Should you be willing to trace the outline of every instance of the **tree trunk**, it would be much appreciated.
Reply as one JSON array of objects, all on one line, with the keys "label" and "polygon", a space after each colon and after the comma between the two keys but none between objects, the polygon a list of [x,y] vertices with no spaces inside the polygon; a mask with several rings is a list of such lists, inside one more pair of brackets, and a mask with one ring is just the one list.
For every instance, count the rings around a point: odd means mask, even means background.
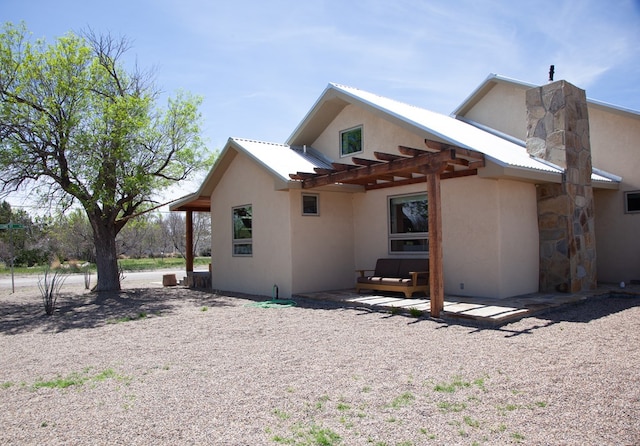
[{"label": "tree trunk", "polygon": [[118,291],[121,289],[120,282],[120,274],[117,261],[116,236],[117,234],[115,225],[107,220],[106,223],[103,219],[90,217],[91,223],[93,231],[96,255],[97,276],[98,275],[96,291]]}]

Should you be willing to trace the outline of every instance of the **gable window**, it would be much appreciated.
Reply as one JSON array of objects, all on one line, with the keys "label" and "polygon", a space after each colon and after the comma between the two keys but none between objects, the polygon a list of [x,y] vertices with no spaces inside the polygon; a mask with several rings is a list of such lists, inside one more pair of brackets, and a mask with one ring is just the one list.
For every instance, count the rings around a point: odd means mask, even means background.
[{"label": "gable window", "polygon": [[309,216],[315,216],[319,215],[319,196],[316,194],[302,194],[302,215]]},{"label": "gable window", "polygon": [[233,237],[233,256],[252,256],[252,205],[243,205],[232,209]]},{"label": "gable window", "polygon": [[625,192],[625,213],[640,213],[640,191],[631,191],[629,192]]},{"label": "gable window", "polygon": [[389,251],[391,254],[396,253],[410,253],[423,254],[428,252],[428,206],[426,194],[409,195],[389,197]]},{"label": "gable window", "polygon": [[340,132],[341,156],[346,156],[363,151],[362,138],[362,126],[352,128]]}]

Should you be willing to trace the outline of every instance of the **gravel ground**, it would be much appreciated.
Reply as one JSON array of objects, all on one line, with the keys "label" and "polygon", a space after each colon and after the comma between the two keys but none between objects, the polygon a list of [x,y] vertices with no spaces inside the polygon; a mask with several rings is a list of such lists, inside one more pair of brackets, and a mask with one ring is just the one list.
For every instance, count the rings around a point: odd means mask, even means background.
[{"label": "gravel ground", "polygon": [[640,297],[623,297],[595,300],[493,329],[302,301],[290,308],[260,308],[256,303],[267,298],[223,295],[176,288],[137,288],[131,283],[121,294],[95,295],[76,287],[64,287],[55,316],[44,315],[37,288],[0,291],[0,444],[36,445],[203,445],[501,445],[640,445]]}]

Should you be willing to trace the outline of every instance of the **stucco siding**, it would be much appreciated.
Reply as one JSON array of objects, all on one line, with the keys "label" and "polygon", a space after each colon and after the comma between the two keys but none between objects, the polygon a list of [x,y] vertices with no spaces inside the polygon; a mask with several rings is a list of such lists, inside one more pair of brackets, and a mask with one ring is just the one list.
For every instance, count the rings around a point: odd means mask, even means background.
[{"label": "stucco siding", "polygon": [[533,185],[504,180],[487,180],[475,177],[442,181],[442,201],[444,276],[446,294],[469,296],[506,297],[538,291],[538,239],[535,189]]},{"label": "stucco siding", "polygon": [[364,158],[375,159],[374,152],[398,153],[397,148],[399,144],[420,149],[425,149],[424,137],[413,134],[363,109],[352,105],[347,105],[311,145],[326,156],[333,160],[344,163],[350,163],[350,156],[340,157],[340,132],[361,125],[363,129],[363,143],[364,151],[351,155]]},{"label": "stucco siding", "polygon": [[482,124],[522,140],[526,139],[526,132],[527,122],[525,100],[525,93],[526,89],[521,87],[499,83],[494,85],[492,89],[481,100],[465,113],[466,118]]},{"label": "stucco siding", "polygon": [[[290,215],[288,192],[275,191],[273,178],[243,154],[238,154],[230,165],[211,196],[212,208],[212,285],[214,289],[227,290],[267,296],[272,295],[273,285],[278,285],[280,297],[291,296],[292,268],[291,262]],[[251,204],[253,209],[252,235],[253,241],[253,255],[249,257],[233,257],[232,252],[232,207]]]},{"label": "stucco siding", "polygon": [[450,295],[498,297],[500,289],[500,282],[499,221],[498,181],[492,180],[485,180],[473,177],[442,181],[441,186],[443,238],[443,261],[445,293]]},{"label": "stucco siding", "polygon": [[539,235],[537,217],[536,189],[534,184],[505,180],[500,180],[498,184],[499,202],[499,237],[501,272],[499,297],[506,297],[530,293],[538,291],[539,285]]},{"label": "stucco siding", "polygon": [[607,113],[595,107],[589,109],[593,165],[623,177],[618,191],[595,191],[594,196],[597,265],[598,281],[617,283],[623,281],[640,280],[640,213],[625,214],[625,192],[640,190],[640,119],[634,119],[625,114]]},{"label": "stucco siding", "polygon": [[[352,288],[354,281],[354,240],[352,194],[335,192],[294,190],[290,190],[291,225],[293,282],[292,293],[297,293]],[[302,215],[302,192],[317,194],[319,206],[319,216]]]}]

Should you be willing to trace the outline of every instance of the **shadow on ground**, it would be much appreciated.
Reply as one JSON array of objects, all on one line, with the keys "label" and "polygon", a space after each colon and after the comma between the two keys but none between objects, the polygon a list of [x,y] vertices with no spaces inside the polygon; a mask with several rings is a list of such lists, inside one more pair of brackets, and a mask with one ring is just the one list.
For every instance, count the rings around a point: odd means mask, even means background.
[{"label": "shadow on ground", "polygon": [[41,298],[35,293],[31,299],[0,300],[0,333],[11,335],[35,331],[58,332],[75,329],[89,329],[126,320],[170,315],[175,312],[178,306],[183,306],[186,299],[196,306],[206,306],[211,307],[228,305],[209,292],[176,288],[142,288],[123,290],[119,292],[90,293],[77,295],[61,295],[57,302],[55,314],[46,316]]},{"label": "shadow on ground", "polygon": [[635,307],[640,307],[640,296],[636,295],[614,295],[586,299],[582,301],[550,309],[542,313],[534,314],[526,317],[521,320],[501,326],[493,327],[477,327],[477,331],[488,329],[504,332],[506,337],[510,337],[522,335],[531,334],[537,330],[561,323],[568,323],[585,324],[623,312]]}]

